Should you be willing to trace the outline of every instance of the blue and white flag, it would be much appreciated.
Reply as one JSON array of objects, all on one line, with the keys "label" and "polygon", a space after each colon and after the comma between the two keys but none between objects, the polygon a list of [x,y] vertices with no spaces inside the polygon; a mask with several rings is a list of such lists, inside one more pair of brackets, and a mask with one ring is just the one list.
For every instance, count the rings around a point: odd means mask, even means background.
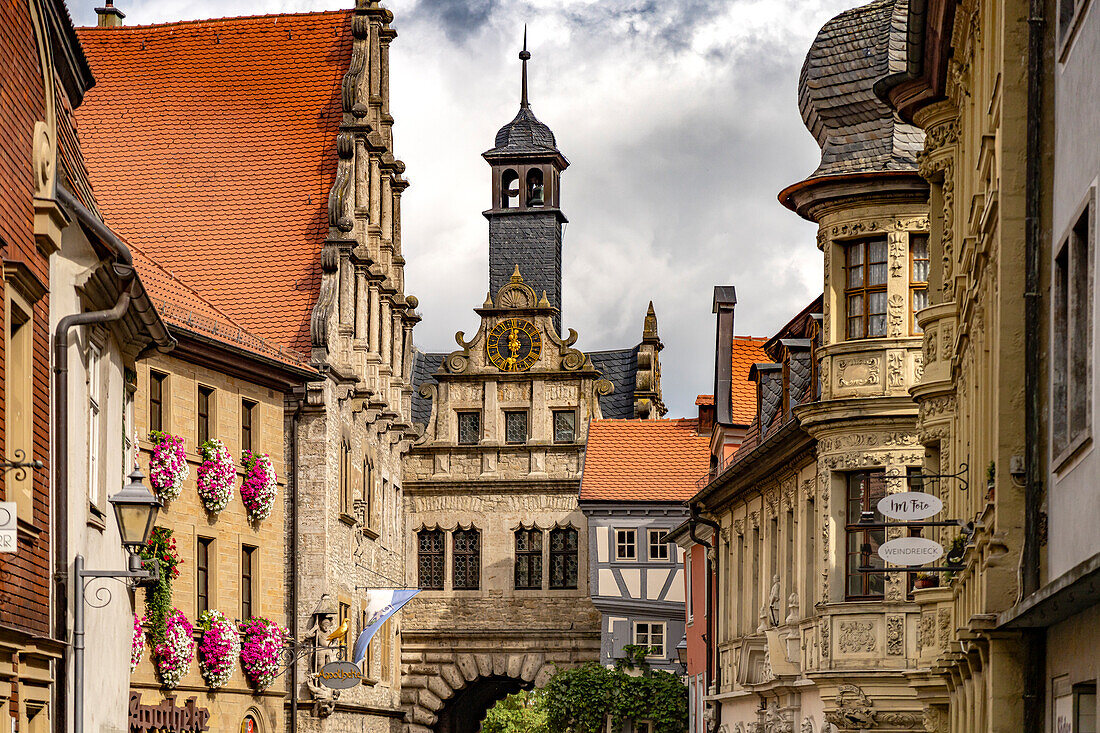
[{"label": "blue and white flag", "polygon": [[357,664],[361,662],[365,656],[369,643],[375,634],[387,620],[418,593],[419,589],[372,589],[367,591],[366,624],[356,640],[353,649],[353,663]]}]

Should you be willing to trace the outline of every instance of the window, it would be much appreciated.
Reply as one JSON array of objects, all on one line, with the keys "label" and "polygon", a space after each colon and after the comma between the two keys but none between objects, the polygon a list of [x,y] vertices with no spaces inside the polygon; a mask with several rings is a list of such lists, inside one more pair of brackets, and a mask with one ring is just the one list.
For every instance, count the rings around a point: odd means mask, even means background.
[{"label": "window", "polygon": [[652,721],[646,720],[640,720],[633,723],[633,733],[653,733],[654,730]]},{"label": "window", "polygon": [[885,496],[885,477],[880,473],[859,472],[847,474],[846,529],[846,599],[882,598],[884,585],[884,575],[858,572],[859,567],[883,567],[883,562],[877,553],[878,548],[885,540],[885,529],[863,529],[857,526],[863,511],[874,511],[874,522],[883,522],[884,518],[877,510],[877,502]]},{"label": "window", "polygon": [[418,584],[421,589],[430,590],[442,590],[444,586],[444,538],[442,530],[436,529],[431,530],[423,529],[418,532]]},{"label": "window", "polygon": [[365,502],[364,515],[364,519],[367,526],[376,531],[378,523],[376,500],[374,488],[374,484],[373,469],[371,463],[365,458],[362,465],[363,489],[363,498]]},{"label": "window", "polygon": [[554,443],[571,443],[575,441],[575,412],[572,410],[555,410],[553,414]]},{"label": "window", "polygon": [[528,422],[528,415],[527,411],[507,411],[505,414],[505,433],[506,443],[511,444],[523,444],[527,442]]},{"label": "window", "polygon": [[910,279],[910,331],[913,335],[922,333],[916,321],[916,313],[929,305],[928,284],[930,267],[929,246],[929,239],[927,234],[909,234],[909,247],[911,264]]},{"label": "window", "polygon": [[544,197],[543,174],[541,169],[533,168],[527,172],[527,207],[540,207],[544,205]]},{"label": "window", "polygon": [[615,530],[616,542],[616,551],[615,555],[617,560],[632,560],[636,559],[636,534],[634,529],[619,529]]},{"label": "window", "polygon": [[395,633],[391,617],[382,625],[377,634],[380,639],[380,646],[381,668],[380,679],[384,682],[391,683],[393,647],[393,642]]},{"label": "window", "polygon": [[199,385],[197,395],[197,445],[200,446],[211,438],[212,409],[215,401],[214,396],[214,389],[205,387]]},{"label": "window", "polygon": [[1091,299],[1095,201],[1091,199],[1059,248],[1055,261],[1054,273],[1052,374],[1052,419],[1055,456],[1061,457],[1075,450],[1089,434],[1091,425],[1090,405],[1092,401],[1090,355],[1092,351]]},{"label": "window", "polygon": [[248,545],[242,545],[241,564],[241,620],[246,620],[253,617],[254,579],[256,548]]},{"label": "window", "polygon": [[149,423],[150,431],[166,431],[166,425],[164,409],[164,404],[166,399],[167,375],[162,373],[151,371],[149,381]]},{"label": "window", "polygon": [[691,545],[685,552],[684,559],[685,594],[686,612],[687,624],[693,624],[694,618],[694,606],[692,588]]},{"label": "window", "polygon": [[353,507],[353,502],[351,488],[351,447],[350,442],[346,439],[341,440],[339,471],[340,509],[340,513],[345,517],[350,517]]},{"label": "window", "polygon": [[847,320],[847,339],[856,339],[886,336],[887,295],[886,290],[888,268],[887,263],[887,240],[883,237],[852,241],[845,245],[845,293]]},{"label": "window", "polygon": [[256,403],[248,400],[242,400],[241,421],[241,451],[253,451],[253,443],[254,415]]},{"label": "window", "polygon": [[471,411],[470,412],[458,412],[458,441],[460,445],[475,445],[479,442],[481,433],[480,420],[480,413]]},{"label": "window", "polygon": [[1078,19],[1083,15],[1083,11],[1089,0],[1058,0],[1058,35],[1060,46],[1060,51],[1064,52],[1070,39],[1074,34],[1075,28],[1079,27]]},{"label": "window", "polygon": [[515,560],[514,583],[516,589],[542,589],[542,532],[538,529],[529,529],[521,528],[515,532]]},{"label": "window", "polygon": [[213,539],[199,537],[196,549],[196,615],[210,609],[210,560],[213,555],[212,551]]},{"label": "window", "polygon": [[654,658],[663,658],[665,654],[665,624],[661,622],[635,622],[634,633],[634,645],[647,647],[651,650],[647,657]]},{"label": "window", "polygon": [[648,532],[649,556],[649,560],[669,560],[669,543],[667,538],[668,532],[664,529],[650,529]]},{"label": "window", "polygon": [[1097,733],[1097,717],[1096,685],[1094,681],[1073,686],[1073,707],[1074,725],[1072,729],[1073,733]]},{"label": "window", "polygon": [[101,496],[103,489],[103,480],[99,458],[103,453],[101,424],[102,384],[103,377],[102,368],[102,345],[93,342],[89,345],[87,355],[86,383],[88,398],[88,483],[89,499],[92,507],[102,514],[106,507],[105,497]]},{"label": "window", "polygon": [[576,589],[578,585],[578,533],[576,529],[571,527],[560,527],[550,531],[550,589]]},{"label": "window", "polygon": [[465,530],[459,529],[453,533],[453,545],[452,549],[453,569],[452,587],[457,590],[475,590],[479,588],[480,572],[480,532],[475,528]]}]

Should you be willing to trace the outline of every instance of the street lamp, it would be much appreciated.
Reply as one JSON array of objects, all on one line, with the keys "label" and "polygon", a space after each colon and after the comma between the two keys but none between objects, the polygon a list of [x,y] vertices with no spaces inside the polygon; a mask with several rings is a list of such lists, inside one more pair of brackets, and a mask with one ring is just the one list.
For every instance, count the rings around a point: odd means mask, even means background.
[{"label": "street lamp", "polygon": [[687,651],[686,632],[685,634],[675,648],[678,660],[683,669],[685,674],[687,673]]},{"label": "street lamp", "polygon": [[[102,570],[84,570],[84,556],[78,553],[74,559],[75,591],[73,645],[74,655],[74,733],[83,733],[84,651],[84,610],[86,589],[89,583],[100,578],[111,578],[137,586],[149,584],[159,579],[159,563],[154,562],[152,570],[143,570],[138,552],[147,542],[162,504],[143,483],[144,476],[136,465],[127,483],[120,492],[108,499],[113,509],[123,545],[129,552],[128,569],[124,571]],[[99,589],[95,595],[96,602],[88,604],[101,609],[111,601],[110,590],[104,587]]]}]

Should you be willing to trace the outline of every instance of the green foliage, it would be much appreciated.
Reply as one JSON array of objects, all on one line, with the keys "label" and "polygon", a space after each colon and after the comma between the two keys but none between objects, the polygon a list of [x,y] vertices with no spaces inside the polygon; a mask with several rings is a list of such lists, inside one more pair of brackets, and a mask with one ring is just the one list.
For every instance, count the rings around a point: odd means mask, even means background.
[{"label": "green foliage", "polygon": [[159,565],[160,576],[156,583],[146,587],[145,591],[147,627],[155,643],[164,640],[167,617],[172,608],[172,582],[179,574],[178,566],[181,562],[176,550],[176,542],[170,529],[155,526],[147,543],[140,553],[143,569],[150,570]]},{"label": "green foliage", "polygon": [[546,714],[542,706],[542,692],[537,690],[519,692],[508,696],[498,702],[489,711],[480,728],[480,733],[548,733],[546,722]]},{"label": "green foliage", "polygon": [[628,644],[623,647],[624,657],[617,660],[615,665],[617,669],[639,669],[645,672],[649,670],[650,666],[647,657],[651,654],[656,652],[656,648],[647,646]]},{"label": "green foliage", "polygon": [[[632,675],[620,668],[609,669],[593,662],[579,667],[558,671],[544,687],[541,705],[545,713],[548,733],[603,733],[607,718],[611,719],[613,733],[621,732],[624,721],[651,720],[654,733],[681,733],[688,728],[687,690],[678,676],[668,672],[645,669],[641,675]],[[628,655],[636,658],[637,650]],[[639,647],[644,658],[645,647]]]}]

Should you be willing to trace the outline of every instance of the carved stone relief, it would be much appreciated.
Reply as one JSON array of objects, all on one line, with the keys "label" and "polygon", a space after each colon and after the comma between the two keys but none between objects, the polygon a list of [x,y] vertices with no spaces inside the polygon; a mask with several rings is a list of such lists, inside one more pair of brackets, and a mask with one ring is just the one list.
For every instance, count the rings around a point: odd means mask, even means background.
[{"label": "carved stone relief", "polygon": [[877,644],[874,632],[874,623],[870,621],[865,622],[859,621],[841,621],[838,625],[838,647],[841,653],[869,653],[875,651]]},{"label": "carved stone relief", "polygon": [[905,361],[905,353],[898,351],[890,351],[887,357],[887,383],[890,388],[901,388],[905,386],[905,375],[904,371]]},{"label": "carved stone relief", "polygon": [[548,383],[545,388],[545,396],[548,401],[557,402],[575,402],[577,398],[578,390],[576,385],[568,383]]},{"label": "carved stone relief", "polygon": [[904,648],[904,617],[899,615],[887,616],[886,621],[886,652],[888,655],[899,656],[903,654]]},{"label": "carved stone relief", "polygon": [[899,294],[895,293],[889,297],[887,306],[888,332],[890,336],[899,337],[906,335],[905,322],[905,298]]},{"label": "carved stone relief", "polygon": [[506,382],[498,385],[498,399],[502,402],[513,402],[531,400],[531,382]]},{"label": "carved stone relief", "polygon": [[880,383],[880,359],[876,357],[866,357],[864,358],[846,358],[838,359],[838,375],[837,384],[842,388],[849,388],[876,385]]}]

